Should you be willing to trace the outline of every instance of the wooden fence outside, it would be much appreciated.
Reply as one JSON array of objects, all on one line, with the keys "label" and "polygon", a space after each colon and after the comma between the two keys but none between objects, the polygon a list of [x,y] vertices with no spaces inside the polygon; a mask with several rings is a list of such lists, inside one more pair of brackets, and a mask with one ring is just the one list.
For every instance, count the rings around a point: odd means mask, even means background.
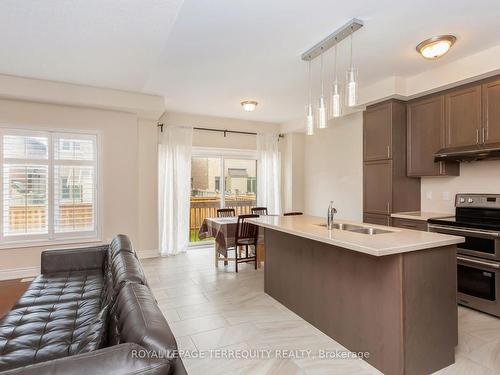
[{"label": "wooden fence outside", "polygon": [[[198,234],[199,229],[206,217],[217,217],[217,209],[221,208],[221,197],[213,196],[211,197],[191,197],[190,206],[190,241],[195,242],[200,241]],[[255,207],[256,203],[256,199],[255,195],[237,195],[233,196],[225,197],[225,208],[234,208],[236,212],[236,215],[246,214],[250,213],[252,207]]]},{"label": "wooden fence outside", "polygon": [[[9,227],[11,231],[22,231],[39,230],[46,227],[47,217],[47,207],[44,205],[14,205],[8,207],[9,215]],[[93,225],[93,205],[89,203],[65,204],[63,203],[59,205],[59,217],[57,221],[60,227],[77,227],[85,228]]]}]

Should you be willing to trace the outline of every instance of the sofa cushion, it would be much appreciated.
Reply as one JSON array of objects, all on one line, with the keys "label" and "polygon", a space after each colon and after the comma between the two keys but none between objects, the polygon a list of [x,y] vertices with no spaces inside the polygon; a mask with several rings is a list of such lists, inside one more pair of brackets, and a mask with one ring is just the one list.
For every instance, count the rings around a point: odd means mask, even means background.
[{"label": "sofa cushion", "polygon": [[79,354],[94,351],[101,348],[105,346],[107,335],[107,331],[109,319],[109,306],[105,305],[101,310],[92,323],[88,326],[86,330],[82,335],[79,344],[75,350],[75,354]]},{"label": "sofa cushion", "polygon": [[134,283],[146,285],[146,278],[141,263],[133,253],[125,252],[121,252],[109,261],[112,263],[110,265],[112,282],[115,295],[119,293],[122,287],[127,283]]},{"label": "sofa cushion", "polygon": [[118,319],[118,329],[120,337],[120,342],[137,343],[149,351],[153,351],[162,356],[174,354],[177,349],[177,344],[174,336],[169,327],[167,322],[158,306],[154,297],[150,289],[146,285],[132,284],[128,284],[123,287],[118,296],[116,302],[116,311]]},{"label": "sofa cushion", "polygon": [[60,302],[50,304],[13,308],[0,322],[0,371],[8,369],[63,357],[74,354],[84,334],[101,309],[101,301],[97,299],[86,299],[64,303]]},{"label": "sofa cushion", "polygon": [[65,302],[99,298],[103,287],[103,276],[101,270],[90,270],[88,271],[77,271],[47,274],[39,275],[31,284],[15,305],[16,308],[22,307],[51,304],[59,302]]},{"label": "sofa cushion", "polygon": [[119,234],[114,237],[109,246],[109,254],[111,258],[113,258],[118,254],[122,252],[126,252],[130,253],[135,254],[135,252],[132,246],[132,244],[128,236],[121,234]]},{"label": "sofa cushion", "polygon": [[105,348],[96,351],[36,364],[21,368],[14,369],[1,374],[4,375],[111,375],[168,375],[186,375],[186,372],[172,371],[171,365],[170,361],[139,355],[144,349],[136,344],[123,344]]}]

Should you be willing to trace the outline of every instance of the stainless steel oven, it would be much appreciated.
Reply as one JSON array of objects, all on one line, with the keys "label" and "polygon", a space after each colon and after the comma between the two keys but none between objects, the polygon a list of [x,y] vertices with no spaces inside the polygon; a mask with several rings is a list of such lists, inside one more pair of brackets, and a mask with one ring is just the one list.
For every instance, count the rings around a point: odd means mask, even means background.
[{"label": "stainless steel oven", "polygon": [[457,267],[458,303],[500,317],[500,198],[500,194],[457,194],[455,202],[455,217],[431,219],[428,222],[428,231],[461,236],[465,238],[465,242],[457,244]]},{"label": "stainless steel oven", "polygon": [[483,260],[467,256],[457,255],[457,262],[458,303],[459,303],[500,317],[500,303],[498,294],[500,289],[500,263],[495,261]]},{"label": "stainless steel oven", "polygon": [[428,224],[428,231],[461,236],[465,237],[465,242],[457,245],[457,249],[458,253],[462,254],[500,261],[500,232],[496,231],[479,229],[465,228],[434,224]]}]

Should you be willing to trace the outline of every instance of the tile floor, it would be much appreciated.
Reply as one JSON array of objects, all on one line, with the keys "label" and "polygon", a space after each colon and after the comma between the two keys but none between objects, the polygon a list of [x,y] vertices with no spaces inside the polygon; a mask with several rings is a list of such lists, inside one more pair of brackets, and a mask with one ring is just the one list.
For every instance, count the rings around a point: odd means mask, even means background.
[{"label": "tile floor", "polygon": [[[184,362],[190,375],[215,375],[230,374],[263,375],[378,374],[382,374],[363,360],[355,359],[318,359],[321,351],[347,350],[338,343],[324,334],[264,293],[262,269],[255,271],[251,265],[242,265],[239,274],[234,273],[234,265],[214,267],[212,248],[192,250],[174,257],[146,259],[142,260],[149,282],[177,340],[180,349],[205,355],[204,359],[195,357],[192,353],[190,358],[184,358]],[[436,373],[440,375],[491,375],[500,373],[500,319],[495,318],[469,309],[459,307],[459,344],[456,350],[456,363]],[[257,350],[270,350],[258,358],[220,358],[224,353],[255,354]],[[294,350],[304,350],[311,354],[302,356]],[[217,349],[231,349],[231,351],[217,351]]]}]

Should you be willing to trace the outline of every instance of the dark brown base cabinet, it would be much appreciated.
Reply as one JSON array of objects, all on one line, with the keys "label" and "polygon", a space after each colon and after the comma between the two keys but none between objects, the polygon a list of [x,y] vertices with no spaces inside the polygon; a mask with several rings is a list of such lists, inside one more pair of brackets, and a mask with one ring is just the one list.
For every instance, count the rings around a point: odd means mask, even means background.
[{"label": "dark brown base cabinet", "polygon": [[353,352],[370,352],[365,360],[386,375],[415,375],[430,374],[454,363],[455,347],[458,341],[456,294],[456,245],[377,257],[274,230],[265,229],[266,263],[264,281],[265,292],[317,328]]},{"label": "dark brown base cabinet", "polygon": [[371,224],[387,226],[391,226],[392,220],[390,219],[392,219],[389,215],[371,214],[365,213],[363,216],[363,222],[367,224]]},{"label": "dark brown base cabinet", "polygon": [[406,103],[396,100],[390,100],[368,107],[365,112],[363,126],[364,131],[363,200],[364,221],[373,224],[390,225],[391,221],[390,214],[395,212],[412,211],[420,211],[420,179],[406,176]]},{"label": "dark brown base cabinet", "polygon": [[400,228],[414,230],[427,231],[428,229],[427,221],[418,220],[414,220],[402,218],[392,218],[392,226]]}]

